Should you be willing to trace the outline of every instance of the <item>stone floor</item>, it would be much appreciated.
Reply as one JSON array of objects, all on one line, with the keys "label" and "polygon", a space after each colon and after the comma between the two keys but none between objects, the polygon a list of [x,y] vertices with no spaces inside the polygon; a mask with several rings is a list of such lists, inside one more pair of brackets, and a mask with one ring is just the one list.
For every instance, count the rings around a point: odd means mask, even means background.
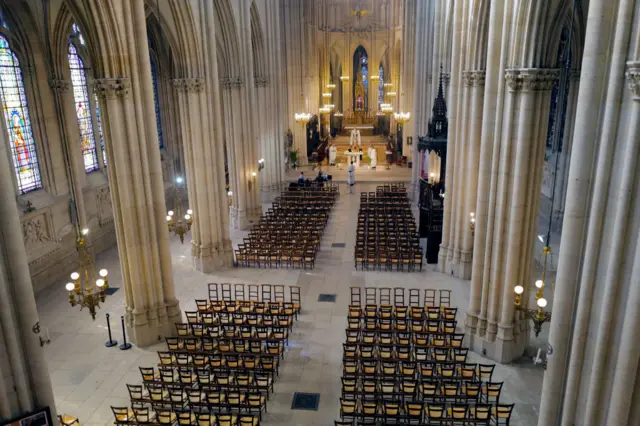
[{"label": "stone floor", "polygon": [[[290,345],[275,385],[275,393],[268,404],[268,413],[261,424],[268,426],[315,425],[332,425],[339,412],[339,404],[342,346],[345,334],[347,306],[349,302],[349,286],[452,289],[452,304],[461,308],[461,320],[469,297],[469,283],[434,271],[430,264],[421,272],[355,272],[353,264],[353,247],[355,240],[355,228],[359,199],[358,195],[348,195],[343,184],[342,194],[332,214],[314,270],[227,269],[211,276],[199,273],[192,268],[188,244],[181,245],[177,237],[170,237],[176,289],[183,310],[195,309],[194,298],[207,298],[207,282],[235,282],[298,285],[302,288],[303,313],[295,324]],[[37,296],[41,323],[50,331],[51,343],[44,348],[48,359],[58,412],[76,415],[84,425],[105,425],[113,422],[110,406],[128,404],[127,383],[141,383],[138,366],[153,366],[159,361],[156,353],[164,344],[142,349],[135,347],[127,351],[104,347],[107,335],[104,313],[111,313],[114,338],[121,342],[120,317],[123,313],[123,289],[107,299],[94,322],[87,312],[69,307],[63,281],[53,288]],[[511,425],[532,426],[536,424],[543,374],[543,370],[524,359],[520,363],[496,366],[494,379],[505,382],[501,401],[517,403]],[[110,287],[120,287],[121,280],[116,248],[99,255],[96,266],[110,269]],[[318,411],[291,410],[293,392],[321,393]],[[320,293],[337,294],[336,303],[317,302]],[[488,362],[476,354],[470,354],[471,362]],[[233,231],[233,241],[240,241],[245,232]],[[374,184],[358,186],[358,191],[374,190]],[[331,247],[333,243],[346,243],[344,248]]]}]

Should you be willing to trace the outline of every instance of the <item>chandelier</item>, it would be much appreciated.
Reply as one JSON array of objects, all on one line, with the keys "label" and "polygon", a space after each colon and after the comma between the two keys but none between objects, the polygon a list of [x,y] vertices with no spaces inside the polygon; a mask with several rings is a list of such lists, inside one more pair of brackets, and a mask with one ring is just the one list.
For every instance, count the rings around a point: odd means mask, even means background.
[{"label": "chandelier", "polygon": [[396,112],[398,113],[394,113],[394,118],[396,122],[402,125],[406,123],[410,120],[411,116],[412,115],[408,112],[405,113],[401,112]]},{"label": "chandelier", "polygon": [[335,115],[333,116],[338,117],[342,117],[345,115],[341,112],[337,112],[333,114]]},{"label": "chandelier", "polygon": [[515,297],[515,306],[516,310],[522,312],[524,317],[533,321],[536,338],[541,331],[543,323],[551,321],[551,313],[544,310],[547,305],[547,301],[544,297],[545,280],[547,264],[547,259],[551,252],[551,247],[547,244],[542,250],[544,259],[541,279],[535,281],[536,293],[536,301],[537,309],[532,309],[521,306],[521,298],[525,288],[519,284],[514,287]]},{"label": "chandelier", "polygon": [[180,186],[183,182],[183,178],[179,176],[176,178],[175,193],[176,210],[169,210],[166,217],[169,231],[174,233],[179,236],[181,243],[184,243],[184,236],[191,228],[193,220],[193,211],[190,209],[186,210],[186,215],[182,216],[181,209],[181,203]]},{"label": "chandelier", "polygon": [[326,85],[327,89],[328,89],[332,90],[336,88],[336,85],[332,83],[330,83]]},{"label": "chandelier", "polygon": [[393,112],[393,108],[391,104],[389,103],[381,103],[380,106],[380,111],[384,114],[390,114]]},{"label": "chandelier", "polygon": [[340,76],[340,80],[343,81],[347,81],[351,78],[347,75],[343,75],[345,76]]},{"label": "chandelier", "polygon": [[327,98],[331,98],[332,96],[332,94],[328,92],[326,92],[322,94],[322,97]]},{"label": "chandelier", "polygon": [[88,234],[89,230],[85,228],[81,232],[77,240],[77,248],[79,255],[79,269],[70,274],[72,282],[67,283],[65,287],[69,294],[69,302],[72,307],[79,305],[81,310],[87,307],[93,320],[95,320],[96,310],[105,300],[105,291],[108,287],[108,282],[107,278],[108,272],[105,268],[96,273],[92,258],[86,245],[85,236]]},{"label": "chandelier", "polygon": [[294,115],[295,121],[303,125],[304,126],[311,118],[311,114],[309,113],[295,113]]}]

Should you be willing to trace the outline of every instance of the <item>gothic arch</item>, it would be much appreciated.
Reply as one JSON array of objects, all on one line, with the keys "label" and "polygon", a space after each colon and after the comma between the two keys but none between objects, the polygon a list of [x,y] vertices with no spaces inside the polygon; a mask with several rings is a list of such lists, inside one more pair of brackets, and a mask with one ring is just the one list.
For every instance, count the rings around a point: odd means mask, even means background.
[{"label": "gothic arch", "polygon": [[[530,0],[520,1],[514,13],[511,31],[513,35],[509,65],[513,68],[548,68],[554,62],[562,28],[566,22],[567,16],[571,16],[573,1],[551,0],[547,2],[541,2]],[[574,32],[577,37],[583,37],[584,32],[582,26],[576,23],[585,21],[579,17],[584,15],[582,4],[582,0],[577,0],[576,15],[574,22]],[[582,50],[576,50],[577,54]]]},{"label": "gothic arch", "polygon": [[223,64],[225,68],[224,70],[220,66],[218,67],[219,77],[224,76],[227,78],[235,78],[240,76],[240,69],[238,69],[238,61],[228,60],[232,58],[238,58],[240,54],[240,49],[238,43],[238,35],[237,28],[230,0],[217,0],[214,3],[217,20],[216,33],[216,39],[218,40],[227,59]]},{"label": "gothic arch", "polygon": [[251,28],[251,39],[253,59],[253,66],[254,78],[264,78],[267,65],[265,54],[265,48],[264,31],[263,31],[255,1],[253,0],[250,8]]}]

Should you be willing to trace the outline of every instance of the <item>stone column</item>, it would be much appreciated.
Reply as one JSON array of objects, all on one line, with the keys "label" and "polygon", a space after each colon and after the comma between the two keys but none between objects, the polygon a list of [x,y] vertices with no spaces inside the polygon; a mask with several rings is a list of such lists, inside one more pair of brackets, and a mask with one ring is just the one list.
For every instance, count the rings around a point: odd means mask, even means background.
[{"label": "stone column", "polygon": [[566,114],[563,138],[562,151],[558,154],[560,155],[558,169],[555,179],[558,179],[555,183],[555,196],[553,206],[553,221],[557,229],[561,230],[565,203],[569,169],[569,162],[571,155],[572,144],[578,93],[580,77],[580,70],[571,70],[569,77],[569,92],[567,102],[567,110]]},{"label": "stone column", "polygon": [[249,118],[245,113],[249,107],[244,100],[243,92],[245,84],[241,78],[228,78],[223,81],[224,88],[223,95],[225,118],[225,125],[230,173],[230,185],[233,196],[231,211],[231,224],[238,229],[246,229],[259,220],[261,209],[259,198],[259,188],[257,164],[257,143],[251,135],[243,117]]},{"label": "stone column", "polygon": [[174,323],[183,320],[175,294],[166,220],[166,208],[155,115],[144,6],[142,1],[124,3],[125,11],[118,22],[130,43],[118,45],[121,51],[114,52],[124,56],[130,76],[108,77],[96,81],[96,89],[101,99],[101,109],[109,172],[109,180],[125,297],[125,317],[131,340],[139,346],[148,346],[175,332]]},{"label": "stone column", "polygon": [[489,290],[489,268],[484,267],[491,263],[493,251],[493,221],[488,220],[493,214],[495,203],[495,191],[493,191],[497,175],[493,166],[498,160],[499,150],[497,146],[502,131],[502,116],[497,112],[502,110],[504,103],[505,80],[502,78],[500,70],[504,69],[506,61],[505,55],[501,55],[501,45],[507,42],[508,34],[504,29],[509,27],[511,14],[504,14],[504,2],[497,2],[490,7],[486,77],[484,93],[481,139],[476,208],[476,221],[473,250],[476,254],[472,261],[472,278],[470,292],[470,302],[466,318],[466,332],[471,343],[485,335],[487,324],[487,314]]},{"label": "stone column", "polygon": [[[493,162],[493,173],[497,174],[495,194],[489,194],[495,201],[496,208],[493,215],[487,218],[493,232],[487,236],[493,240],[491,262],[484,265],[483,280],[488,279],[488,283],[472,289],[472,309],[477,301],[477,290],[482,293],[482,302],[486,304],[486,323],[471,340],[473,349],[479,352],[486,351],[486,356],[499,362],[509,362],[521,356],[526,346],[528,324],[524,323],[517,327],[514,318],[513,286],[522,282],[525,289],[530,290],[530,274],[532,262],[532,243],[535,237],[540,186],[544,157],[544,143],[551,89],[559,74],[559,70],[526,68],[522,69],[507,69],[505,77],[509,88],[502,113],[504,117],[503,128],[499,143],[499,162]],[[527,305],[529,295],[526,291],[523,299]],[[474,276],[481,271],[473,271]]]},{"label": "stone column", "polygon": [[88,226],[83,193],[83,188],[86,184],[86,176],[82,154],[80,135],[71,81],[64,79],[55,79],[50,81],[50,86],[54,93],[55,102],[60,106],[62,123],[60,123],[62,137],[65,149],[67,153],[65,163],[67,163],[68,173],[72,173],[72,176],[68,176],[69,180],[70,189],[76,202],[78,226],[80,230]]},{"label": "stone column", "polygon": [[[232,253],[227,218],[227,197],[225,191],[224,168],[210,166],[216,163],[216,152],[215,145],[223,143],[212,135],[207,124],[207,102],[205,80],[198,78],[174,79],[174,84],[178,91],[179,110],[181,114],[182,136],[186,167],[190,206],[194,212],[192,231],[192,256],[196,269],[209,274],[220,267],[230,266],[232,262]],[[218,90],[218,84],[213,84],[212,90]],[[221,228],[218,223],[225,224]]]},{"label": "stone column", "polygon": [[470,213],[475,212],[476,206],[478,183],[478,171],[480,159],[482,124],[483,113],[485,70],[480,70],[464,71],[463,76],[465,85],[470,93],[470,110],[468,116],[468,130],[465,137],[468,141],[468,151],[465,182],[466,192],[462,220],[463,239],[461,248],[460,263],[457,276],[466,280],[471,279],[472,273],[473,241],[473,233],[470,227]]},{"label": "stone column", "polygon": [[[13,180],[13,167],[6,149],[0,149],[0,418],[8,419],[20,416],[40,408],[49,407],[54,421],[56,417],[56,408],[48,368],[39,336],[47,337],[42,332],[46,324],[40,324],[38,316],[23,237],[23,233],[16,204]],[[1,125],[0,134],[0,145],[6,147],[9,143],[6,127]]]},{"label": "stone column", "polygon": [[[584,404],[588,397],[581,388],[584,380],[588,380],[594,366],[584,364],[593,360],[593,345],[604,344],[595,333],[598,321],[608,322],[612,320],[601,314],[604,292],[602,288],[604,271],[599,271],[599,262],[604,263],[611,255],[612,227],[605,227],[609,209],[615,209],[629,194],[609,196],[610,191],[593,191],[593,188],[607,188],[614,174],[618,174],[622,160],[613,168],[613,155],[627,155],[618,151],[616,134],[625,134],[625,126],[620,120],[625,92],[624,74],[631,36],[633,2],[625,1],[615,7],[605,0],[598,0],[590,3],[581,74],[573,139],[562,236],[553,305],[553,314],[549,334],[550,353],[543,387],[539,424],[592,424],[585,421],[593,412],[585,414],[585,407],[578,406],[578,401]],[[627,268],[633,263],[630,258],[628,263],[618,264],[618,268]],[[607,401],[598,401],[598,407],[605,407]],[[615,176],[615,181],[619,186],[620,176]],[[633,123],[633,117],[629,117],[627,123]],[[591,356],[584,357],[588,350]]]},{"label": "stone column", "polygon": [[456,190],[459,179],[455,173],[459,166],[459,159],[464,142],[456,136],[458,120],[463,120],[463,108],[464,102],[463,97],[459,95],[461,80],[461,63],[464,58],[465,47],[464,12],[466,5],[462,2],[456,2],[453,12],[452,41],[452,57],[451,70],[455,76],[450,91],[448,89],[451,73],[443,73],[443,81],[448,107],[448,121],[449,129],[447,147],[447,166],[445,172],[445,192],[442,239],[440,247],[438,268],[440,272],[450,273],[450,267],[454,254],[456,226],[455,219],[455,214],[457,210],[457,199],[459,195]]}]

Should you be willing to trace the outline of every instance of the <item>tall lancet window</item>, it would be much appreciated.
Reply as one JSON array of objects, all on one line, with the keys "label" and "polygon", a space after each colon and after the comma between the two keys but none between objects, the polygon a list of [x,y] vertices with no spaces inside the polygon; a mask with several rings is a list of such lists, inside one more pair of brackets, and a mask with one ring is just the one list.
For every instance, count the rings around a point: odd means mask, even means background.
[{"label": "tall lancet window", "polygon": [[86,78],[86,73],[84,63],[78,54],[75,46],[70,42],[68,52],[71,74],[71,78],[76,109],[76,113],[80,132],[82,153],[84,161],[85,171],[89,173],[99,168],[91,115]]},{"label": "tall lancet window", "polygon": [[163,134],[162,129],[160,107],[159,103],[158,88],[158,77],[157,68],[154,60],[150,57],[151,70],[153,87],[154,99],[155,111],[157,126],[157,130],[160,148],[164,148]]},{"label": "tall lancet window", "polygon": [[22,194],[42,187],[41,179],[35,145],[25,93],[22,75],[18,59],[10,48],[8,40],[0,34],[0,91],[2,103],[8,134],[14,168],[17,180],[18,189]]}]

